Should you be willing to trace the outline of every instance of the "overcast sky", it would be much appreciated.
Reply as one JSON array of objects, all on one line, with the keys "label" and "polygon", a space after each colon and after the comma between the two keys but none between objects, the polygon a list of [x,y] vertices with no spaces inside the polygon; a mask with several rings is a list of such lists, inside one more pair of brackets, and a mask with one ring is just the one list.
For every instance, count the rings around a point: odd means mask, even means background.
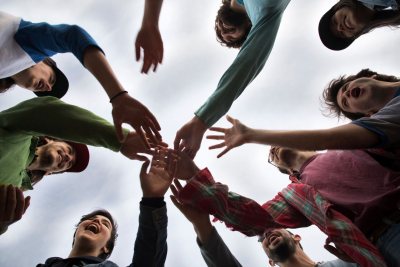
[{"label": "overcast sky", "polygon": [[[215,40],[214,19],[220,1],[201,1],[165,0],[160,20],[160,26],[164,42],[164,61],[157,71],[148,75],[140,74],[141,65],[135,61],[133,44],[142,19],[144,0],[83,0],[58,1],[54,0],[2,0],[1,9],[30,21],[39,22],[78,24],[87,30],[104,50],[119,79],[131,95],[149,107],[156,116],[162,127],[162,134],[165,141],[172,144],[177,130],[192,117],[194,112],[215,89],[220,77],[236,56],[237,50],[221,47]],[[290,3],[284,15],[274,48],[264,69],[232,107],[228,114],[253,127],[275,129],[303,129],[326,128],[346,122],[322,116],[320,98],[322,90],[331,79],[343,74],[353,74],[366,67],[388,74],[398,75],[400,56],[398,52],[400,33],[389,29],[376,31],[360,38],[346,51],[334,52],[327,49],[320,43],[317,31],[318,22],[322,14],[334,4],[335,0],[324,1],[296,0]],[[67,257],[71,248],[74,225],[82,215],[100,207],[108,209],[119,223],[119,239],[110,259],[123,267],[130,264],[138,224],[139,204],[141,197],[139,178],[140,163],[128,160],[118,153],[91,147],[91,161],[87,170],[80,174],[61,174],[47,177],[36,186],[35,190],[26,193],[32,197],[30,207],[21,221],[10,227],[9,231],[0,238],[0,266],[8,267],[23,266],[34,266],[52,256]],[[218,152],[206,149],[212,142],[205,139],[195,161],[201,167],[209,167],[216,180],[228,184],[231,190],[256,200],[262,203],[270,199],[288,183],[288,178],[267,164],[268,146],[248,145],[235,149],[220,159],[215,158]],[[98,83],[70,53],[53,57],[70,79],[70,91],[62,100],[88,109],[111,121],[111,106],[105,93]],[[195,242],[195,234],[191,225],[170,202],[168,191],[166,199],[169,217],[167,266],[180,267],[188,266],[195,267],[205,265]],[[221,223],[216,223],[217,230],[243,266],[268,266],[268,260],[255,238],[250,238],[229,230]],[[335,259],[323,247],[326,236],[314,227],[292,231],[301,235],[304,249],[315,261]],[[0,97],[0,110],[5,109],[34,96],[29,92],[16,87]],[[224,118],[215,125],[228,126]]]}]

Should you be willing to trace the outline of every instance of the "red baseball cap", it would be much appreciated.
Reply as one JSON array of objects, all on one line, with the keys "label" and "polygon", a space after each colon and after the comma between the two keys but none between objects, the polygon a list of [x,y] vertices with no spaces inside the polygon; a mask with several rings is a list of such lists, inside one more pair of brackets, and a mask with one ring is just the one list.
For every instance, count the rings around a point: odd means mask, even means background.
[{"label": "red baseball cap", "polygon": [[75,154],[75,161],[74,165],[70,168],[65,171],[67,172],[81,172],[86,169],[88,165],[90,156],[89,151],[87,145],[84,144],[67,141],[64,142],[68,143],[74,150]]}]

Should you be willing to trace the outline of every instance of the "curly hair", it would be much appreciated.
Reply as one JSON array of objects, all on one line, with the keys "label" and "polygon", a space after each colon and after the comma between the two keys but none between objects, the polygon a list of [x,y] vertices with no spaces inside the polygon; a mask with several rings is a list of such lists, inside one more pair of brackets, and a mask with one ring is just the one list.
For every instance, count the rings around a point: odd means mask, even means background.
[{"label": "curly hair", "polygon": [[[231,8],[229,0],[222,0],[222,4],[216,16],[214,28],[216,33],[216,38],[219,43],[224,46],[231,48],[240,48],[243,44],[247,38],[252,26],[251,22],[246,13],[236,11]],[[244,34],[240,39],[230,42],[226,40],[222,37],[222,32],[218,26],[221,21],[226,22],[236,27],[244,30]]]},{"label": "curly hair", "polygon": [[365,114],[359,113],[355,113],[347,112],[341,109],[338,104],[337,100],[337,96],[340,89],[346,84],[350,82],[359,78],[376,76],[373,78],[380,81],[395,82],[400,81],[399,78],[390,75],[380,74],[367,68],[368,69],[362,69],[358,74],[354,75],[347,76],[343,75],[336,79],[333,79],[323,91],[323,97],[325,108],[325,115],[339,118],[344,117],[354,120],[358,119],[365,116]]}]

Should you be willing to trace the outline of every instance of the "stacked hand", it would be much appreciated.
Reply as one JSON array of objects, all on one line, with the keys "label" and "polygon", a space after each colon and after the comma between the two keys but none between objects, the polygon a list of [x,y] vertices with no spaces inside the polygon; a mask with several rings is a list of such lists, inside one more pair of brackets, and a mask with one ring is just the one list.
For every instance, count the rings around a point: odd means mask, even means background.
[{"label": "stacked hand", "polygon": [[153,143],[157,143],[161,141],[161,136],[158,132],[161,130],[160,126],[155,117],[145,106],[135,99],[131,97],[126,93],[119,96],[112,101],[113,108],[112,113],[117,136],[120,141],[124,139],[122,128],[122,123],[126,123],[132,126],[143,142],[147,148],[150,148],[150,144],[148,143],[147,138],[149,138]]},{"label": "stacked hand", "polygon": [[230,150],[235,147],[237,147],[245,143],[246,143],[246,135],[249,131],[249,128],[243,124],[238,120],[231,117],[228,114],[226,117],[228,121],[233,125],[229,128],[211,127],[210,130],[215,132],[222,133],[222,135],[208,135],[206,139],[223,140],[223,142],[209,147],[209,149],[213,149],[224,148],[222,152],[218,154],[218,158],[224,155]]},{"label": "stacked hand", "polygon": [[204,134],[208,127],[199,118],[195,116],[192,120],[185,124],[177,133],[174,142],[174,149],[184,152],[190,156],[193,159],[200,147],[202,140]]},{"label": "stacked hand", "polygon": [[177,165],[177,157],[175,153],[171,150],[165,149],[157,149],[151,161],[151,165],[148,173],[147,169],[150,164],[150,160],[147,160],[143,163],[140,174],[140,180],[143,193],[143,197],[160,197],[164,196],[170,185],[175,174],[176,169]]},{"label": "stacked hand", "polygon": [[22,190],[12,185],[0,185],[0,233],[6,230],[8,226],[17,221],[21,219],[23,215],[26,211],[30,204],[30,196],[24,198]]},{"label": "stacked hand", "polygon": [[170,186],[173,196],[170,196],[171,200],[174,204],[181,212],[193,225],[199,239],[201,243],[205,244],[208,240],[211,234],[212,230],[212,226],[209,218],[209,214],[198,210],[188,205],[184,204],[179,201],[179,193],[182,189],[182,186],[179,181],[175,179],[174,182],[175,185]]}]

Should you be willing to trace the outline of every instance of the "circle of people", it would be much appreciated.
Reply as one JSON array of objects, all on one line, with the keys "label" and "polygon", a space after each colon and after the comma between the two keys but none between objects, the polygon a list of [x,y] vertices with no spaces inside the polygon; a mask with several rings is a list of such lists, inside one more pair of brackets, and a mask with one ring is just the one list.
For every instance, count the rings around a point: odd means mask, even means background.
[{"label": "circle of people", "polygon": [[[214,22],[217,39],[224,46],[239,49],[237,57],[221,78],[215,91],[194,114],[193,118],[178,130],[172,149],[162,141],[160,124],[148,108],[128,93],[117,79],[102,50],[91,36],[81,27],[67,24],[51,25],[45,22],[37,23],[0,11],[0,93],[16,85],[29,90],[38,96],[0,112],[0,230],[3,235],[10,225],[20,220],[30,204],[30,197],[24,197],[24,191],[30,190],[47,175],[68,172],[83,172],[89,163],[89,151],[86,145],[103,147],[121,153],[128,158],[143,161],[140,178],[143,195],[140,205],[139,227],[131,266],[164,266],[167,253],[167,215],[164,194],[171,188],[173,203],[194,226],[200,251],[208,266],[241,266],[212,225],[209,214],[230,228],[248,236],[258,236],[271,265],[287,266],[400,267],[400,138],[400,79],[393,75],[381,74],[367,68],[355,74],[341,76],[332,80],[322,93],[326,107],[333,115],[350,119],[350,123],[328,129],[286,131],[250,128],[228,114],[226,118],[233,126],[229,128],[213,127],[263,68],[272,50],[283,14],[290,0],[223,0]],[[218,158],[237,147],[249,143],[272,146],[267,161],[289,176],[291,182],[272,199],[261,205],[253,200],[229,191],[228,187],[216,182],[207,168],[200,170],[193,161],[207,129],[213,132],[206,137],[218,142],[209,149],[221,149]],[[345,49],[374,28],[400,25],[399,0],[341,0],[321,17],[318,28],[320,39],[326,48],[337,51]],[[67,258],[53,257],[36,266],[118,266],[109,259],[117,237],[115,220],[107,210],[96,210],[82,217],[76,227],[71,251]],[[99,82],[109,97],[114,125],[87,110],[60,100],[68,91],[69,81],[50,56],[71,52]],[[143,62],[141,73],[155,71],[163,59],[163,44],[158,25],[163,0],[146,0],[143,22],[135,42],[136,59]],[[318,263],[310,258],[300,245],[301,237],[285,229],[314,225],[327,235],[325,248],[340,259]],[[134,132],[123,128],[123,123],[132,125]],[[178,180],[186,180],[183,186]]]}]

